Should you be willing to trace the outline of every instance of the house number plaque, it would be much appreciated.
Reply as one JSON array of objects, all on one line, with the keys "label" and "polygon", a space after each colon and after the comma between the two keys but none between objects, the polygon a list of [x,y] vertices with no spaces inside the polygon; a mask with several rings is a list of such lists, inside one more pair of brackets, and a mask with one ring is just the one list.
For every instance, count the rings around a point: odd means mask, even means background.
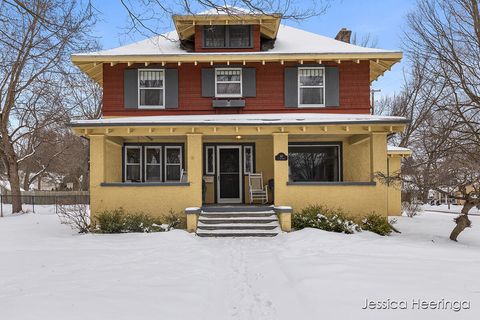
[{"label": "house number plaque", "polygon": [[288,160],[288,156],[284,153],[279,153],[275,156],[275,160],[278,161],[286,161]]}]

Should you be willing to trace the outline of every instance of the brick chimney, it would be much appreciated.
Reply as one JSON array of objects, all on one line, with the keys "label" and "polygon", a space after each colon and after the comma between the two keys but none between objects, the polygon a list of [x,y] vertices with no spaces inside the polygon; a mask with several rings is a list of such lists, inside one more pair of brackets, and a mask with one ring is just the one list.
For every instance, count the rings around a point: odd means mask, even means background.
[{"label": "brick chimney", "polygon": [[336,40],[343,41],[343,42],[350,43],[350,39],[351,37],[352,31],[347,29],[348,28],[342,28],[338,33],[335,38]]}]

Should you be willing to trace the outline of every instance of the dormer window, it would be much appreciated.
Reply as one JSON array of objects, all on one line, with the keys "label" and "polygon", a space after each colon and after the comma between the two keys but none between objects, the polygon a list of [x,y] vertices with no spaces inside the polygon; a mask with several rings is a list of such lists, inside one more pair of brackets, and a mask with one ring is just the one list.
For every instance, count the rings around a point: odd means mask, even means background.
[{"label": "dormer window", "polygon": [[251,25],[212,25],[210,26],[204,26],[204,35],[203,48],[249,48],[253,46],[252,38]]}]

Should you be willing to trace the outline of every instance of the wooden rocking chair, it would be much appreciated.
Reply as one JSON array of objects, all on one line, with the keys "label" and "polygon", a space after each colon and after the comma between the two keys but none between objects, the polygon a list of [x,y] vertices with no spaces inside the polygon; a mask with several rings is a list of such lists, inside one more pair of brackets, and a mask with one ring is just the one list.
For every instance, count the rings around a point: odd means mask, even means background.
[{"label": "wooden rocking chair", "polygon": [[263,177],[262,173],[249,173],[248,176],[249,184],[250,200],[250,204],[251,204],[256,200],[261,200],[263,204],[268,203],[268,185],[264,185],[263,182]]}]

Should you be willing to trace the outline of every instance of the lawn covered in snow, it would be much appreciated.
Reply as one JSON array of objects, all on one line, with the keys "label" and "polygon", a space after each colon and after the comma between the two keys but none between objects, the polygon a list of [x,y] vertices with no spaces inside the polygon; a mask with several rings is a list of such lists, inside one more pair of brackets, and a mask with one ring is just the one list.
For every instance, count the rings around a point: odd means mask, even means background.
[{"label": "lawn covered in snow", "polygon": [[[0,218],[0,319],[207,319],[211,320],[242,319],[480,319],[480,217],[472,217],[473,228],[465,231],[459,238],[459,244],[448,240],[454,215],[425,212],[415,218],[399,217],[396,226],[403,233],[384,238],[368,232],[351,235],[331,233],[310,229],[265,239],[218,239],[200,238],[180,230],[157,234],[80,235],[58,222],[57,216],[52,214],[28,214]],[[410,304],[413,299],[438,300],[471,300],[470,310],[364,310],[365,299],[389,299],[406,300]]]}]

